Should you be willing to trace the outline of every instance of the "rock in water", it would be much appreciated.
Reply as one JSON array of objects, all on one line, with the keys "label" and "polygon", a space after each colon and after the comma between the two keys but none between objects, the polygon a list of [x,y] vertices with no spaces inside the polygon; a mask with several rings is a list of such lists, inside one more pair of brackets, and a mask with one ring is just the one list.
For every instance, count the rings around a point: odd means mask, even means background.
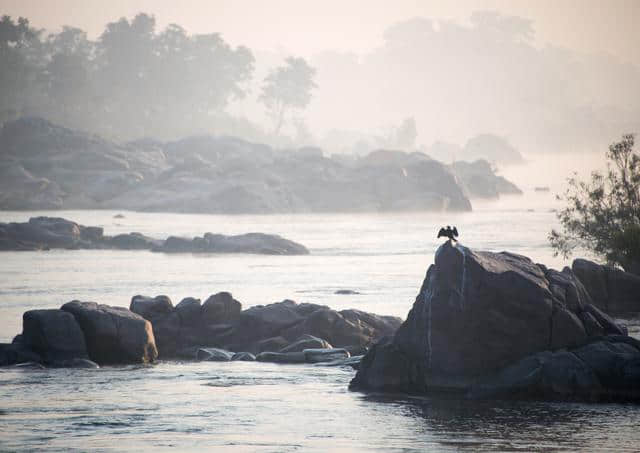
[{"label": "rock in water", "polygon": [[42,356],[44,362],[49,363],[74,359],[88,359],[84,335],[72,314],[56,309],[47,309],[45,310],[31,310],[23,313],[23,325],[22,344],[31,349]]},{"label": "rock in water", "polygon": [[233,355],[231,359],[233,361],[255,361],[256,357],[252,354],[248,352],[238,352],[234,354]]},{"label": "rock in water", "polygon": [[256,356],[256,361],[262,362],[283,363],[291,364],[296,363],[306,363],[305,354],[302,352],[292,352],[286,353],[270,352],[266,352],[262,352]]},{"label": "rock in water", "polygon": [[321,349],[321,350],[334,348],[325,340],[309,335],[305,334],[300,337],[292,343],[281,349],[279,352],[285,353],[292,352],[301,352],[307,349]]},{"label": "rock in water", "polygon": [[576,259],[572,264],[572,269],[575,274],[585,286],[596,306],[607,313],[613,313],[636,312],[640,311],[640,276],[611,267],[599,265],[590,261],[582,259]]},{"label": "rock in water", "polygon": [[228,322],[237,319],[241,312],[241,303],[234,299],[230,292],[221,292],[209,297],[202,306],[201,314],[203,323],[208,324],[215,324]]},{"label": "rock in water", "polygon": [[[406,320],[393,337],[384,338],[367,353],[351,386],[356,389],[418,393],[444,391],[468,394],[481,381],[485,388],[491,384],[511,379],[526,394],[553,398],[556,393],[572,397],[607,397],[607,384],[600,379],[603,390],[594,385],[593,392],[586,390],[597,374],[592,365],[585,369],[576,357],[557,355],[548,360],[553,351],[580,347],[596,338],[588,336],[590,332],[600,332],[618,334],[615,338],[622,338],[623,329],[592,304],[571,271],[560,273],[535,264],[526,257],[506,252],[498,253],[476,251],[446,242],[436,251],[435,264],[429,268],[420,292]],[[572,376],[579,380],[579,389],[574,392],[556,390],[572,380]],[[573,375],[559,373],[562,364],[571,368]],[[541,353],[546,355],[543,360],[535,357]],[[628,367],[630,363],[622,363],[619,367]],[[590,320],[586,328],[584,320]]]},{"label": "rock in water", "polygon": [[200,361],[230,361],[234,355],[234,353],[222,349],[216,348],[199,348],[196,353],[196,359]]},{"label": "rock in water", "polygon": [[333,362],[337,360],[345,360],[350,358],[350,353],[344,349],[338,348],[332,348],[328,349],[306,349],[302,351],[305,357],[305,361],[309,363],[314,363]]},{"label": "rock in water", "polygon": [[136,294],[132,299],[130,303],[130,310],[135,313],[152,322],[153,323],[155,319],[159,319],[172,312],[174,308],[172,303],[169,297],[164,295],[160,295],[153,298]]},{"label": "rock in water", "polygon": [[153,362],[157,357],[158,353],[156,347],[151,323],[140,316],[123,307],[113,307],[106,305],[99,305],[94,302],[87,302],[73,301],[63,305],[61,309],[73,315],[83,331],[90,359],[101,365],[110,364],[143,363]]}]

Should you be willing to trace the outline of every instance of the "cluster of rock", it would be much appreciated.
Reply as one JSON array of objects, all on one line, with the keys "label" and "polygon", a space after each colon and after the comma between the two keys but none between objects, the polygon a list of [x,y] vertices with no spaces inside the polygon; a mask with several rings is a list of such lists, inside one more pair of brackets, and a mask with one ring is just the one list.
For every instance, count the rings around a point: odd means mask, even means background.
[{"label": "cluster of rock", "polygon": [[63,218],[45,217],[31,217],[28,222],[18,223],[0,223],[0,250],[45,250],[57,248],[72,249],[103,249],[148,250],[167,253],[246,253],[284,255],[300,255],[309,253],[308,249],[302,245],[276,235],[253,233],[231,236],[207,233],[203,237],[187,238],[171,236],[164,240],[156,239],[137,233],[120,234],[113,236],[104,235],[103,227],[84,226]]},{"label": "cluster of rock", "polygon": [[584,285],[596,306],[609,313],[632,313],[640,311],[640,276],[610,266],[602,265],[583,259],[576,259],[572,264],[572,270],[575,275]]},{"label": "cluster of rock", "polygon": [[401,323],[399,318],[377,315],[354,310],[335,311],[325,306],[312,304],[298,304],[289,300],[264,306],[257,306],[244,310],[230,293],[222,292],[211,296],[202,304],[198,299],[186,298],[174,307],[170,299],[165,296],[150,297],[133,296],[129,309],[88,302],[73,301],[65,304],[59,309],[31,310],[23,314],[23,331],[9,344],[0,344],[0,366],[30,363],[53,367],[94,367],[105,365],[154,362],[157,358],[217,361],[248,360],[282,363],[321,363],[357,366],[362,355],[373,342],[394,332]]},{"label": "cluster of rock", "polygon": [[123,209],[143,211],[214,213],[332,212],[341,211],[447,210],[462,211],[471,209],[470,196],[512,192],[514,187],[495,175],[488,165],[470,172],[460,166],[447,166],[421,153],[407,153],[396,151],[375,151],[361,158],[324,157],[321,149],[275,150],[265,145],[250,143],[234,137],[192,137],[169,143],[144,140],[121,144],[92,135],[60,127],[38,118],[22,118],[4,124],[0,134],[0,209]]},{"label": "cluster of rock", "polygon": [[175,358],[217,360],[255,360],[285,363],[313,363],[347,359],[352,355],[361,355],[375,341],[394,332],[402,322],[399,318],[372,314],[356,310],[335,311],[326,306],[306,303],[299,304],[289,300],[262,306],[256,306],[243,310],[241,304],[226,291],[211,296],[203,303],[198,299],[189,297],[174,306],[168,296],[133,296],[130,309],[152,323],[160,357],[164,359]]},{"label": "cluster of rock", "polygon": [[[381,340],[367,354],[350,386],[354,389],[416,393],[450,392],[471,397],[508,397],[599,401],[606,400],[640,400],[640,342],[628,336],[625,327],[618,324],[594,304],[592,297],[573,271],[567,267],[561,272],[534,263],[526,257],[506,252],[496,253],[476,251],[447,242],[437,250],[434,264],[429,269],[419,294],[406,320],[394,335]],[[640,305],[640,286],[626,295]],[[581,269],[582,262],[573,266]]]},{"label": "cluster of rock", "polygon": [[35,363],[53,367],[96,367],[104,365],[154,362],[158,355],[151,324],[140,316],[123,307],[113,307],[92,302],[71,301],[58,309],[30,310],[23,314],[23,332],[15,337],[11,344],[0,344],[0,365],[4,366],[23,363]]}]

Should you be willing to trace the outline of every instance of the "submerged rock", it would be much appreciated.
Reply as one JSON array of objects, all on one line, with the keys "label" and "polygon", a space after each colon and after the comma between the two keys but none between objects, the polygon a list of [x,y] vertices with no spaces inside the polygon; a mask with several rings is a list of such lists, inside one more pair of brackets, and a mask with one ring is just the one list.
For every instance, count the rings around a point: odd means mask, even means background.
[{"label": "submerged rock", "polygon": [[56,361],[51,364],[52,367],[61,368],[76,368],[93,369],[97,369],[101,367],[98,364],[90,360],[86,359],[75,358],[75,359]]},{"label": "submerged rock", "polygon": [[306,349],[302,351],[304,355],[306,363],[312,363],[333,362],[337,360],[345,360],[350,357],[350,353],[344,349],[340,348],[334,348],[320,349],[317,348],[313,349]]},{"label": "submerged rock", "polygon": [[[496,253],[475,251],[448,241],[439,248],[407,319],[394,335],[378,342],[366,355],[351,385],[352,389],[417,393],[452,392],[470,396],[493,395],[555,399],[637,399],[639,394],[628,385],[635,377],[635,362],[640,358],[635,343],[629,346],[624,330],[592,304],[588,294],[571,271],[560,273],[535,264],[526,257],[506,252]],[[626,370],[622,379],[618,372],[598,372],[601,363],[610,363],[613,369]],[[595,347],[604,351],[595,361],[585,360],[584,356]],[[627,350],[623,359],[615,358],[620,347]],[[616,335],[602,337],[593,335],[601,333]]]},{"label": "submerged rock", "polygon": [[199,348],[196,353],[196,359],[200,361],[231,361],[235,353],[217,348]]},{"label": "submerged rock", "polygon": [[260,352],[256,357],[256,361],[265,362],[294,364],[295,363],[305,363],[306,361],[305,354],[302,352],[291,352],[287,353],[269,352]]},{"label": "submerged rock", "polygon": [[333,348],[326,340],[315,337],[311,335],[303,335],[296,340],[292,343],[281,349],[279,352],[285,353],[290,352],[301,352],[307,349],[331,349]]},{"label": "submerged rock", "polygon": [[238,353],[234,353],[231,359],[233,361],[255,361],[256,357],[252,354],[248,352],[236,352]]}]

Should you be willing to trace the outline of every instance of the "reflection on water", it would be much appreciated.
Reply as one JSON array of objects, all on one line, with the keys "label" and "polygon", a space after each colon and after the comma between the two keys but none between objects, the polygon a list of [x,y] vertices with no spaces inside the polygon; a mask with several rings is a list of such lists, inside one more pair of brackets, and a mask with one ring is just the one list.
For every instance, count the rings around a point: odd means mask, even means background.
[{"label": "reflection on water", "polygon": [[[336,309],[355,308],[379,313],[404,317],[412,304],[436,249],[442,241],[435,237],[441,225],[456,224],[463,244],[476,248],[496,251],[507,250],[529,256],[536,261],[560,268],[566,263],[561,258],[553,257],[546,238],[549,230],[556,222],[554,214],[539,204],[554,202],[551,193],[530,198],[507,198],[499,203],[478,203],[473,213],[327,214],[240,216],[165,214],[125,212],[125,219],[114,219],[115,211],[7,212],[0,212],[0,221],[23,221],[34,215],[54,215],[69,218],[86,225],[103,226],[107,234],[137,231],[157,238],[172,235],[198,236],[208,231],[231,234],[259,231],[278,234],[306,245],[313,254],[306,256],[293,256],[160,254],[146,251],[54,250],[47,252],[4,252],[0,261],[0,341],[8,341],[21,330],[21,316],[26,309],[57,307],[73,299],[88,300],[126,307],[134,294],[167,294],[176,303],[188,296],[204,299],[217,291],[230,291],[245,307],[289,299],[328,305]],[[361,295],[335,295],[337,289],[357,290]]]},{"label": "reflection on water", "polygon": [[[109,367],[97,370],[0,370],[0,450],[100,450],[137,451],[167,449],[190,451],[208,450],[237,452],[344,451],[403,452],[414,451],[638,451],[640,406],[493,402],[475,402],[437,398],[417,399],[365,395],[346,390],[354,370],[318,366],[253,363],[187,363],[165,362],[149,367]],[[528,206],[525,199],[506,200],[501,205],[478,204],[474,213],[440,214],[425,213],[341,215],[221,216],[125,213],[125,219],[113,219],[114,211],[87,211],[44,213],[0,213],[0,221],[22,221],[33,215],[51,214],[66,217],[84,224],[104,226],[107,234],[136,231],[158,237],[172,234],[194,236],[209,231],[232,234],[256,231],[279,234],[307,245],[313,254],[299,257],[277,257],[250,255],[168,255],[134,251],[66,251],[3,253],[0,262],[0,341],[8,341],[21,330],[21,315],[27,309],[57,307],[73,298],[127,306],[133,294],[167,294],[176,302],[187,295],[203,298],[217,291],[230,290],[246,307],[285,299],[326,304],[336,309],[355,308],[404,317],[412,304],[439,241],[434,237],[440,225],[457,224],[464,245],[487,250],[509,250],[561,269],[565,263],[552,255],[545,236],[556,221],[545,198],[552,194],[541,194]],[[640,333],[640,322],[635,318],[628,320],[631,332]],[[336,289],[357,290],[359,295],[336,295]]]},{"label": "reflection on water", "polygon": [[281,365],[258,363],[186,363],[166,362],[150,367],[131,367],[84,370],[0,371],[0,450],[31,449],[125,450],[129,451],[154,450],[165,447],[179,450],[254,451],[376,451],[380,452],[435,451],[636,451],[640,436],[636,428],[640,422],[640,406],[538,403],[498,401],[469,401],[457,399],[392,397],[349,392],[346,387],[353,374],[353,370],[309,365]]},{"label": "reflection on water", "polygon": [[427,435],[446,448],[492,451],[555,451],[559,450],[574,451],[637,451],[637,442],[640,436],[633,432],[633,426],[640,421],[640,407],[632,405],[592,405],[577,403],[562,403],[495,401],[472,401],[453,398],[421,398],[401,399],[380,395],[364,397],[369,401],[396,407],[400,406],[407,412],[407,416],[414,419],[421,424],[420,435]]}]

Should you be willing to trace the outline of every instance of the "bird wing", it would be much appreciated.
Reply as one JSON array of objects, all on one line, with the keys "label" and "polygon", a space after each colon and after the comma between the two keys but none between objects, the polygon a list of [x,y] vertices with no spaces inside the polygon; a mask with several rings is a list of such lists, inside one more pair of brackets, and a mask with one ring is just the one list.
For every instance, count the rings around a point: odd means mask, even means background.
[{"label": "bird wing", "polygon": [[446,236],[446,232],[444,228],[441,228],[439,231],[438,235],[437,237],[439,238],[443,236]]},{"label": "bird wing", "polygon": [[453,230],[453,235],[456,237],[458,237],[458,231],[456,227],[454,225]]}]

